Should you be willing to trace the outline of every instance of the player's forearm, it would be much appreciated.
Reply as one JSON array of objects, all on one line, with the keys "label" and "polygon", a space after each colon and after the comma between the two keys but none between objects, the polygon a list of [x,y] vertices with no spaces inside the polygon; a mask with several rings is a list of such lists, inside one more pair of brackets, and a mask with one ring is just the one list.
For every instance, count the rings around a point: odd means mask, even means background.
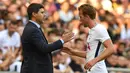
[{"label": "player's forearm", "polygon": [[78,56],[79,57],[86,58],[86,51],[73,50],[72,55]]},{"label": "player's forearm", "polygon": [[114,52],[114,48],[110,47],[111,48],[107,48],[101,53],[103,54],[101,54],[97,57],[95,58],[97,62],[98,62],[105,59],[109,56],[113,54]]}]

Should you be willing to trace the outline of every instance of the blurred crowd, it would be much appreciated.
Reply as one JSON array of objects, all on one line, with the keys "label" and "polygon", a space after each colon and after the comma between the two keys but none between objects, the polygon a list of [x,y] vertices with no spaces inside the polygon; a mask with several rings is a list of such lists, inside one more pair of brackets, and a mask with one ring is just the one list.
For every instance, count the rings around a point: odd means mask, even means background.
[{"label": "blurred crowd", "polygon": [[[64,31],[70,31],[70,30],[74,32],[76,36],[76,38],[70,42],[69,42],[68,46],[72,47],[73,49],[78,50],[86,51],[86,41],[89,29],[80,24],[77,8],[81,5],[87,3],[92,4],[90,5],[94,6],[97,11],[97,15],[95,20],[97,24],[101,24],[105,26],[108,31],[109,34],[114,44],[115,49],[115,53],[111,56],[106,59],[106,63],[107,67],[120,68],[130,68],[130,0],[0,0],[0,70],[3,71],[7,71],[14,72],[12,71],[20,72],[21,64],[23,59],[22,56],[22,47],[21,43],[20,38],[22,34],[24,27],[28,21],[27,12],[27,8],[30,3],[41,3],[44,5],[46,12],[46,20],[42,25],[42,29],[49,43],[53,42],[59,39]],[[54,73],[81,73],[85,72],[84,68],[85,60],[86,59],[74,56],[71,56],[58,50],[53,52],[52,53],[53,57]],[[111,71],[108,73],[126,73],[124,72],[115,72]]]}]

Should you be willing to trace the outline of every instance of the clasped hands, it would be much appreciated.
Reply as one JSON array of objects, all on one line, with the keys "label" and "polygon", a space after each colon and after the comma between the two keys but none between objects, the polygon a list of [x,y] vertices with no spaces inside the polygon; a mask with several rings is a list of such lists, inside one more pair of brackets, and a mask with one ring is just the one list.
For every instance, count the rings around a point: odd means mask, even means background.
[{"label": "clasped hands", "polygon": [[[75,55],[73,54],[75,50],[72,48],[72,43],[69,41],[75,38],[74,33],[71,31],[68,32],[65,32],[62,36],[63,41],[64,39],[64,44],[62,50],[62,52],[64,52],[70,55]],[[85,67],[85,69],[90,71],[93,66],[97,63],[96,59],[93,59],[91,60],[85,64],[84,69]]]}]

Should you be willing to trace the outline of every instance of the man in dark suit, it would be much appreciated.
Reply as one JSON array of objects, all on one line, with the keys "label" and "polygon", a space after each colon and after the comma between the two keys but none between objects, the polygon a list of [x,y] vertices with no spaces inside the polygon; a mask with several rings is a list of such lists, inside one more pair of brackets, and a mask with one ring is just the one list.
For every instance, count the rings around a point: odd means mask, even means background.
[{"label": "man in dark suit", "polygon": [[21,73],[53,73],[53,69],[52,60],[51,52],[55,50],[61,49],[63,46],[63,44],[69,41],[73,38],[74,34],[72,32],[68,32],[64,34],[63,33],[62,39],[60,39],[53,43],[49,44],[48,43],[45,37],[43,32],[42,31],[40,26],[44,21],[46,17],[45,16],[45,12],[44,8],[41,4],[33,3],[30,5],[29,6],[27,10],[29,19],[30,19],[26,26],[25,26],[22,36],[23,55],[24,60],[23,60],[21,69]]}]

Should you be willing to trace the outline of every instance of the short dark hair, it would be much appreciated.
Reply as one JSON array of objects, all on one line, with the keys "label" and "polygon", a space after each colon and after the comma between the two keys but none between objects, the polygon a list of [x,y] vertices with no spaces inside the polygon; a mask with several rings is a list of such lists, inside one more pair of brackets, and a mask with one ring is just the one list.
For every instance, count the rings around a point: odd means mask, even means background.
[{"label": "short dark hair", "polygon": [[27,11],[29,19],[33,18],[32,17],[32,13],[34,13],[32,12],[37,13],[39,10],[40,9],[45,7],[41,4],[36,3],[32,3],[32,5],[31,3],[27,9]]},{"label": "short dark hair", "polygon": [[96,15],[96,9],[92,6],[89,4],[85,4],[81,5],[78,9],[78,10],[82,10],[84,16],[87,15],[92,19],[95,19]]}]

